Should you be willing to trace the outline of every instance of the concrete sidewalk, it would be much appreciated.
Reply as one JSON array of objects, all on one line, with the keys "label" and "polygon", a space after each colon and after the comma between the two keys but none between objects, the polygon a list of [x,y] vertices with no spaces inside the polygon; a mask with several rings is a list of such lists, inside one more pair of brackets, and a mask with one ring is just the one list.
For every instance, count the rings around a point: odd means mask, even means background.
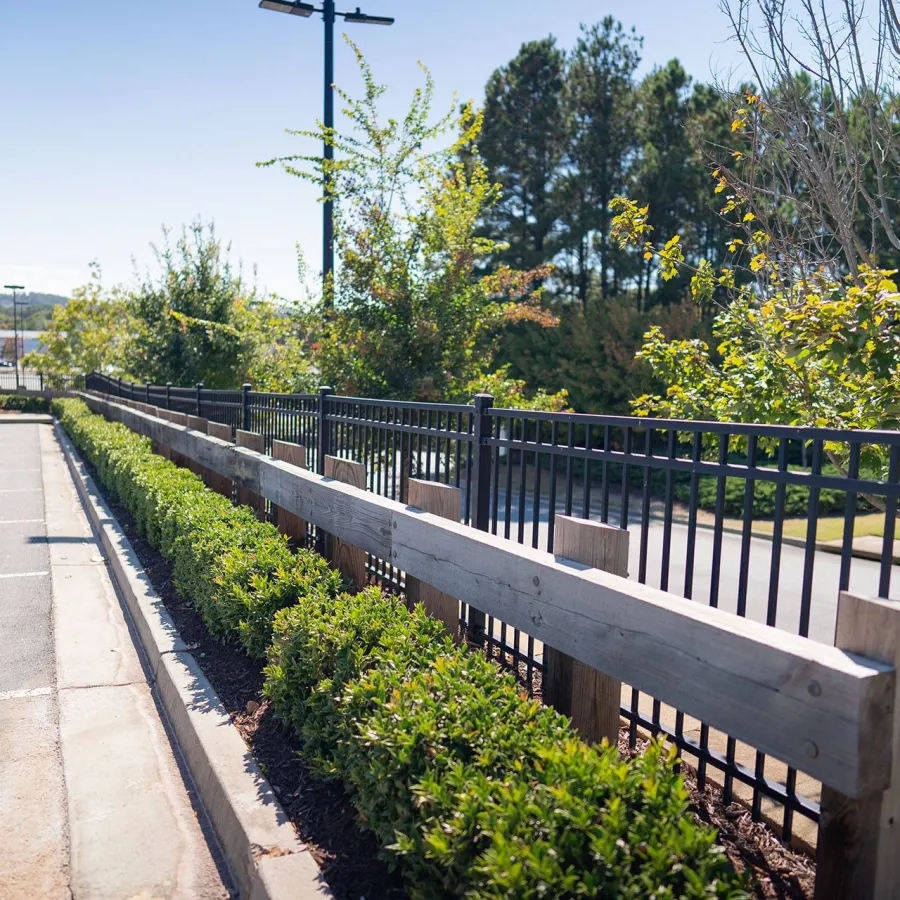
[{"label": "concrete sidewalk", "polygon": [[148,679],[98,545],[90,529],[50,425],[33,423],[7,424],[0,420],[0,896],[5,900],[72,898],[90,900],[139,898],[226,898],[232,892],[219,852],[162,721]]}]

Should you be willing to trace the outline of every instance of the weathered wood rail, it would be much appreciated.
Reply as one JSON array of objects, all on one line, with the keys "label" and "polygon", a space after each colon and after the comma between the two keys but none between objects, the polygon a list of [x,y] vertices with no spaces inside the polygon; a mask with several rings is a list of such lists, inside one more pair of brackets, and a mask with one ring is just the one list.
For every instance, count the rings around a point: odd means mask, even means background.
[{"label": "weathered wood rail", "polygon": [[169,450],[335,536],[388,562],[422,582],[540,639],[547,646],[613,679],[621,680],[817,778],[824,786],[819,852],[818,898],[892,898],[900,896],[900,855],[895,852],[900,777],[891,772],[900,742],[892,713],[898,688],[894,663],[900,641],[900,604],[842,595],[837,639],[846,649],[825,645],[660,591],[607,572],[542,552],[363,490],[159,417],[155,408],[85,394],[84,399],[94,411],[121,422]]}]

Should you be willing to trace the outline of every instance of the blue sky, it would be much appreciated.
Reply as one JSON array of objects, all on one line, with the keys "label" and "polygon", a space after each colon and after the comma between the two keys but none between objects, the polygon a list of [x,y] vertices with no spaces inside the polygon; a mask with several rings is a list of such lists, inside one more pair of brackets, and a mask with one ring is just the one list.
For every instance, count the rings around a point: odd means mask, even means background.
[{"label": "blue sky", "polygon": [[[151,258],[149,243],[160,238],[162,223],[177,227],[199,216],[213,221],[247,268],[256,264],[260,286],[292,298],[298,295],[295,244],[299,242],[314,269],[320,264],[321,214],[314,189],[275,169],[256,169],[255,161],[304,149],[301,139],[286,136],[283,129],[310,127],[321,114],[322,24],[318,17],[307,20],[259,10],[255,0],[155,0],[152,4],[103,0],[1,0],[0,119],[0,283],[19,282],[31,290],[66,293],[86,279],[90,260],[100,260],[107,285],[130,278],[133,258],[142,270]],[[479,100],[490,72],[514,55],[522,42],[552,33],[566,49],[573,44],[580,24],[611,14],[644,36],[644,72],[676,55],[696,79],[732,69],[738,59],[715,0],[589,2],[585,0],[447,0],[365,0],[362,11],[396,17],[394,27],[338,26],[356,39],[381,81],[389,86],[385,111],[401,112],[418,78],[418,59],[433,71],[442,110],[453,94]],[[355,63],[339,40],[335,81],[351,88],[356,87]]]}]

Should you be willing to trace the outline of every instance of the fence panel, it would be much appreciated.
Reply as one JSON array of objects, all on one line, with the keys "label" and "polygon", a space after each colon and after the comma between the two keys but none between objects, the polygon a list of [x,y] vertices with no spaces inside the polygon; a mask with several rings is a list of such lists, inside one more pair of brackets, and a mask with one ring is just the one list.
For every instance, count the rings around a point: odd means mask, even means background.
[{"label": "fence panel", "polygon": [[[680,421],[493,408],[488,397],[476,398],[476,405],[419,403],[315,394],[283,394],[134,385],[134,398],[180,410],[194,400],[190,413],[263,434],[267,451],[275,439],[307,446],[312,470],[320,473],[325,454],[365,464],[368,491],[405,502],[410,478],[441,482],[461,489],[463,522],[536,549],[553,552],[556,516],[562,514],[611,524],[631,532],[630,577],[642,583],[763,624],[832,645],[839,590],[888,597],[898,554],[895,532],[900,483],[900,433]],[[712,778],[721,786],[726,801],[736,798],[748,804],[755,820],[765,815],[788,840],[796,830],[809,839],[819,818],[818,783],[749,746],[637,690],[625,688],[621,708],[633,747],[641,731],[666,735],[696,769],[701,788]],[[495,659],[515,671],[529,691],[540,691],[544,648],[535,636],[462,605],[461,623]],[[390,589],[404,590],[404,574],[387,560],[368,555],[369,575]],[[117,395],[116,381],[94,374],[88,378],[89,389]]]}]

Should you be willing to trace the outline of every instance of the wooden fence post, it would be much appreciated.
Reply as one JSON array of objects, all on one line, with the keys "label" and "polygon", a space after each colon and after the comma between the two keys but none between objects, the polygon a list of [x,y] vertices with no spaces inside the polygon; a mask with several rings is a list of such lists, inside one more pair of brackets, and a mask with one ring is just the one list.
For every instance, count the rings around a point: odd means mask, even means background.
[{"label": "wooden fence post", "polygon": [[[417,479],[408,479],[408,504],[412,506],[456,522],[461,521],[461,490],[455,487],[437,482]],[[459,637],[460,607],[457,599],[412,576],[407,576],[406,583],[407,600],[411,607],[420,602],[430,615],[443,621],[448,631],[455,638]]]},{"label": "wooden fence post", "polygon": [[[188,423],[187,415],[183,413],[175,411],[167,411],[167,419],[174,424],[181,425],[186,427]],[[188,467],[188,459],[181,454],[170,450],[170,459],[177,465],[184,467]]]},{"label": "wooden fence post", "polygon": [[[232,481],[224,476],[216,472],[211,472],[209,484],[210,488],[220,493],[224,496],[233,501],[233,494],[234,486]],[[211,436],[229,443],[233,442],[231,425],[208,421],[207,428],[207,433]]]},{"label": "wooden fence post", "polygon": [[[208,434],[208,419],[199,416],[187,415],[187,427],[204,434]],[[211,473],[207,468],[194,460],[188,458],[188,466],[190,470],[202,478],[205,485],[209,486]]]},{"label": "wooden fence post", "polygon": [[[353,582],[357,589],[362,589],[366,584],[366,555],[364,550],[331,536],[329,558],[338,570],[347,578]],[[352,485],[362,490],[366,487],[365,464],[338,457],[326,455],[324,459],[324,477]]]},{"label": "wooden fence post", "polygon": [[[544,646],[543,700],[570,718],[586,742],[595,743],[607,738],[613,747],[617,743],[620,717],[621,695],[621,682],[550,647]],[[556,514],[554,530],[554,555],[625,577],[628,571],[629,535],[627,531],[604,523]]]},{"label": "wooden fence post", "polygon": [[[266,521],[265,499],[258,494],[243,485],[239,485],[238,494],[238,503],[252,507],[260,521]],[[258,433],[237,429],[235,433],[235,442],[238,447],[243,447],[264,454],[264,436]]]},{"label": "wooden fence post", "polygon": [[[273,505],[273,509],[278,527],[281,532],[300,546],[306,547],[307,541],[307,522],[279,506]],[[278,440],[272,440],[272,457],[303,469],[307,468],[306,457],[306,446]]]},{"label": "wooden fence post", "polygon": [[[900,854],[897,849],[900,836],[900,716],[898,712],[899,682],[894,688],[892,707],[894,712],[890,745],[892,757],[883,764],[892,767],[891,784],[884,792],[853,800],[824,784],[822,789],[821,812],[818,834],[815,900],[889,900],[900,896]],[[841,591],[838,606],[835,647],[899,667],[900,663],[900,602],[883,599],[871,599]]]},{"label": "wooden fence post", "polygon": [[[154,451],[166,459],[171,460],[171,452],[168,446],[162,443],[154,442],[153,447]],[[169,410],[159,407],[156,410],[156,416],[166,421],[170,421],[168,411]]]}]

